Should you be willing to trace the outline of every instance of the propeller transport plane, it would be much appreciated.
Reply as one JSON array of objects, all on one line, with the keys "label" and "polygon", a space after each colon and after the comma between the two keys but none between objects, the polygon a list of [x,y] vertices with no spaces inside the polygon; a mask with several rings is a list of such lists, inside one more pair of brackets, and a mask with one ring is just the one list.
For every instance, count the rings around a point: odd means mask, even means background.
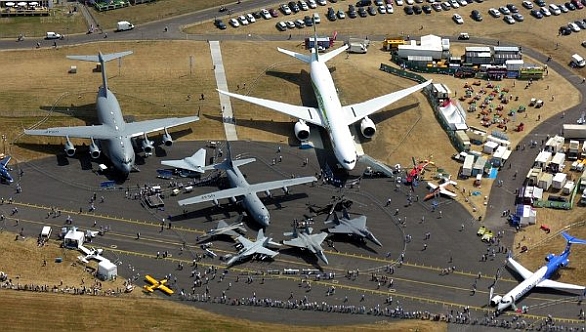
[{"label": "propeller transport plane", "polygon": [[294,128],[296,137],[303,142],[309,139],[310,129],[307,123],[313,124],[325,128],[329,136],[334,153],[339,164],[346,170],[353,170],[359,157],[354,139],[348,126],[360,120],[360,129],[363,136],[369,139],[373,137],[376,132],[376,126],[368,116],[431,84],[430,80],[412,87],[401,90],[360,103],[345,106],[341,105],[333,79],[326,64],[327,61],[347,50],[349,46],[347,45],[325,54],[318,54],[318,43],[314,43],[314,47],[310,55],[302,54],[278,48],[279,52],[283,53],[309,64],[310,68],[311,83],[318,103],[318,107],[302,106],[293,105],[280,102],[242,95],[220,90],[219,93],[257,105],[263,106],[299,119]]},{"label": "propeller transport plane", "polygon": [[164,130],[163,141],[164,145],[169,146],[173,145],[173,140],[167,129],[173,127],[186,124],[199,120],[199,116],[192,116],[180,118],[171,118],[157,119],[127,123],[124,120],[118,100],[108,87],[105,63],[132,54],[131,51],[117,53],[92,55],[67,56],[68,59],[100,63],[102,70],[102,85],[98,91],[96,103],[97,116],[100,124],[89,126],[61,127],[24,130],[26,135],[66,137],[65,150],[67,156],[73,156],[76,150],[69,138],[82,138],[91,140],[89,148],[90,154],[93,159],[99,158],[103,152],[111,161],[115,169],[125,176],[135,169],[135,154],[132,140],[142,135],[142,150],[148,155],[154,150],[153,141],[148,140],[147,133]]},{"label": "propeller transport plane", "polygon": [[265,237],[263,229],[260,229],[257,235],[257,239],[254,243],[241,235],[236,240],[244,247],[235,255],[229,257],[226,263],[228,267],[239,261],[243,260],[248,257],[256,254],[260,255],[264,257],[274,257],[279,253],[269,249],[265,247],[268,245],[280,246],[280,244],[272,241],[272,238]]},{"label": "propeller transport plane", "polygon": [[259,223],[262,227],[267,227],[270,223],[270,216],[268,210],[256,193],[263,191],[270,197],[270,190],[281,188],[288,194],[288,187],[314,182],[318,180],[313,176],[251,184],[248,183],[238,167],[255,161],[256,159],[252,158],[232,160],[229,144],[228,145],[228,157],[221,163],[203,167],[204,170],[216,169],[225,171],[230,184],[231,188],[189,198],[178,201],[178,205],[182,206],[209,201],[213,201],[215,205],[219,204],[218,199],[230,198],[232,202],[236,202],[238,196],[243,196],[242,203],[254,220]]},{"label": "propeller transport plane", "polygon": [[555,281],[550,279],[557,272],[559,268],[568,266],[570,253],[572,244],[586,244],[586,240],[578,239],[562,231],[562,236],[566,239],[567,243],[565,249],[560,255],[550,254],[545,258],[547,263],[533,273],[509,256],[507,260],[510,265],[524,280],[510,291],[502,296],[497,295],[493,297],[491,288],[491,298],[490,302],[491,306],[496,307],[496,313],[499,314],[511,306],[515,309],[515,304],[518,300],[535,287],[546,288],[550,288],[562,290],[580,290],[584,291],[586,287],[582,286]]}]

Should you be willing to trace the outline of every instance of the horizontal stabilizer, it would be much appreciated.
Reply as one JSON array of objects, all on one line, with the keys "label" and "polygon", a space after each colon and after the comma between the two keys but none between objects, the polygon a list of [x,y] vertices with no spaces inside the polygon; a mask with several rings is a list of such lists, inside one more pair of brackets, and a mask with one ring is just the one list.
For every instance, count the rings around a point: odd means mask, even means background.
[{"label": "horizontal stabilizer", "polygon": [[573,244],[586,244],[586,240],[580,239],[577,238],[572,236],[565,232],[562,232],[563,237],[565,238],[568,243]]},{"label": "horizontal stabilizer", "polygon": [[349,47],[349,45],[347,44],[337,49],[321,55],[320,56],[319,58],[320,62],[326,62],[340,54],[347,50]]},{"label": "horizontal stabilizer", "polygon": [[88,55],[72,55],[66,56],[68,59],[81,61],[94,62],[101,63],[103,60],[103,62],[107,62],[133,54],[133,52],[131,51],[124,51],[126,52],[112,53],[108,54]]},{"label": "horizontal stabilizer", "polygon": [[278,51],[284,54],[286,54],[297,59],[302,61],[306,63],[310,63],[311,61],[311,56],[306,55],[291,51],[279,48],[277,48]]}]

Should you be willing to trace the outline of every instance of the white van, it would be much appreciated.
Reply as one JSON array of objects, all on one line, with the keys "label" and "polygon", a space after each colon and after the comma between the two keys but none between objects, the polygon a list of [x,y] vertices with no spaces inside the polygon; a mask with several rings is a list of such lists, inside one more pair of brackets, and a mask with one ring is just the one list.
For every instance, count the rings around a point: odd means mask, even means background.
[{"label": "white van", "polygon": [[561,9],[555,4],[549,4],[549,9],[553,15],[557,15],[556,16],[561,14]]},{"label": "white van", "polygon": [[64,37],[60,34],[55,32],[46,32],[45,40],[46,39],[61,39]]},{"label": "white van", "polygon": [[134,25],[131,23],[127,21],[119,21],[118,23],[117,21],[117,26],[116,31],[125,31],[134,29]]},{"label": "white van", "polygon": [[572,55],[571,65],[577,67],[581,68],[585,66],[586,66],[586,60],[581,56],[577,54],[573,54],[575,55]]}]

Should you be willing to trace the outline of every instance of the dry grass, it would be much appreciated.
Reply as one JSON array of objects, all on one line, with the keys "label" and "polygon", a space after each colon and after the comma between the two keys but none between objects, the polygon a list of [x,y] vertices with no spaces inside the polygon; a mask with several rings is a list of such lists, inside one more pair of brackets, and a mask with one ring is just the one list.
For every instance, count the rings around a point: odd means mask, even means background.
[{"label": "dry grass", "polygon": [[[65,54],[92,54],[98,51],[111,52],[132,49],[136,54],[124,59],[120,76],[115,68],[109,71],[111,88],[117,95],[125,114],[143,118],[191,115],[200,108],[204,115],[219,115],[219,104],[209,51],[204,42],[171,42],[99,43],[55,50],[11,51],[2,52],[3,62],[12,64],[3,68],[4,76],[13,78],[0,85],[2,126],[10,141],[17,139],[22,129],[40,120],[48,113],[38,107],[56,105],[73,110],[75,116],[91,117],[96,88],[100,83],[99,74],[92,73],[90,64],[72,62],[65,59]],[[47,318],[41,321],[63,324],[73,317],[83,317],[84,329],[98,329],[96,315],[105,315],[99,322],[116,328],[185,330],[193,328],[193,316],[203,317],[201,326],[209,329],[232,330],[285,327],[238,320],[226,320],[201,311],[167,302],[153,304],[153,299],[116,300],[97,298],[76,298],[82,306],[68,306],[69,298],[55,295],[41,296],[30,293],[7,293],[2,317],[12,319],[11,312],[32,312],[31,305]],[[466,16],[472,7],[457,11],[467,20],[465,26],[457,26],[449,19],[454,12],[434,13],[429,17],[405,16],[400,8],[392,15],[334,22],[323,22],[320,27],[322,33],[338,30],[339,34],[361,36],[438,33],[444,35],[455,35],[462,31],[529,46],[564,62],[580,48],[579,43],[586,35],[574,34],[568,37],[557,37],[557,27],[582,16],[580,11],[536,21],[523,9],[527,22],[510,26],[486,14],[484,23],[473,22]],[[237,29],[217,30],[208,22],[188,28],[188,33],[239,34],[252,34],[249,42],[222,42],[224,62],[231,91],[238,84],[246,82],[249,94],[297,104],[312,92],[298,86],[299,79],[305,87],[308,79],[303,65],[275,51],[276,46],[258,39],[256,34],[277,33],[274,27],[276,19]],[[411,155],[421,160],[432,155],[438,166],[454,175],[458,165],[447,159],[453,150],[423,97],[416,93],[376,116],[379,132],[376,139],[364,144],[366,152],[389,163],[409,164]],[[360,101],[413,84],[377,70],[379,63],[389,61],[388,54],[378,51],[376,43],[368,55],[352,55],[347,61],[342,55],[330,62],[336,69],[333,75],[344,104]],[[237,120],[253,119],[254,128],[238,127],[239,138],[266,141],[294,141],[290,124],[281,122],[295,119],[233,100]],[[580,102],[574,88],[550,70],[550,75],[526,91],[520,83],[511,92],[520,96],[520,103],[526,104],[528,99],[536,95],[546,100],[554,93],[558,103],[548,103],[540,112],[542,120]],[[42,257],[35,247],[8,249],[8,244],[21,245],[10,237],[0,241],[4,257],[16,258],[1,262],[0,268],[21,275],[22,281],[29,277],[28,268],[32,271],[39,270],[36,264],[7,266],[11,262],[40,262]],[[144,6],[152,13],[134,13],[127,9],[107,13],[112,22],[122,18],[138,22],[170,16],[185,10],[192,1],[182,0],[167,0],[159,4],[184,4],[151,11],[152,5]],[[583,219],[582,210],[558,211],[540,209],[537,217],[555,231],[574,221]],[[562,251],[563,242],[559,236],[519,258],[531,270],[539,266],[545,253]],[[224,136],[221,124],[202,115],[202,120],[194,125],[194,132],[185,139],[220,139]],[[83,272],[63,263],[56,268],[65,269],[53,275],[29,274],[32,282],[54,283],[59,278],[71,278],[71,283],[79,283]],[[576,246],[572,261],[573,271],[563,273],[564,281],[581,282],[585,265],[581,248]],[[516,241],[530,245],[546,238],[537,227],[529,227],[519,234]],[[43,126],[82,124],[68,115],[53,114]],[[448,76],[429,76],[446,84],[454,91],[462,92],[463,81]],[[530,110],[526,132],[508,134],[515,143],[536,124],[534,111]],[[26,160],[35,154],[13,145],[10,152],[20,159]],[[26,331],[38,319],[19,325],[19,321],[10,321],[10,326]],[[302,50],[297,43],[284,41],[277,46],[295,50]],[[501,5],[489,2],[472,5],[485,14],[487,7]],[[419,325],[420,330],[444,330],[444,325]],[[586,237],[586,231],[582,228],[570,230],[573,236]],[[52,309],[66,306],[71,309],[66,317]],[[70,65],[78,65],[78,75],[65,74]],[[283,40],[290,33],[303,37],[308,31],[282,32]],[[173,320],[162,325],[156,318],[173,316]],[[189,74],[189,56],[195,59],[192,74]],[[583,70],[575,70],[574,82],[584,75]],[[49,142],[49,140],[27,138],[27,142]],[[393,330],[406,330],[406,326],[393,324]],[[158,307],[155,318],[149,316],[152,307]],[[124,308],[125,314],[115,315],[115,308]],[[349,327],[348,330],[380,328],[378,327]],[[265,74],[268,69],[286,78]],[[481,189],[487,196],[489,187],[487,182]],[[205,101],[196,100],[202,92],[206,95]],[[168,61],[168,54],[173,54],[176,61]],[[341,2],[337,7],[345,7],[348,2]],[[67,254],[58,251],[48,256]],[[64,325],[54,325],[59,329],[69,328]],[[512,81],[503,81],[511,88]],[[99,17],[100,22],[107,22],[106,18]],[[103,310],[106,305],[113,310]],[[127,301],[135,301],[130,307]]]}]

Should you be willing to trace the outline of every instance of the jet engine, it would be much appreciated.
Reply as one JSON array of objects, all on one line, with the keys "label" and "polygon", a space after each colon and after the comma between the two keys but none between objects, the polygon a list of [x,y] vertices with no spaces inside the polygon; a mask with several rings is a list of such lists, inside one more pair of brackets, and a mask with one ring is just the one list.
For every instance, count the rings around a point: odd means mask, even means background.
[{"label": "jet engine", "polygon": [[71,141],[70,141],[68,137],[67,140],[64,146],[64,149],[67,155],[67,156],[71,157],[74,156],[76,150],[74,146]]},{"label": "jet engine", "polygon": [[94,159],[100,158],[101,152],[99,148],[93,139],[92,137],[91,143],[89,147],[90,156]]},{"label": "jet engine", "polygon": [[371,138],[375,135],[376,131],[376,127],[374,123],[369,117],[364,117],[360,124],[360,128],[362,135],[366,138]]},{"label": "jet engine", "polygon": [[300,119],[295,125],[294,128],[296,137],[301,141],[305,141],[310,138],[309,137],[310,133],[310,129],[306,122]]},{"label": "jet engine", "polygon": [[497,295],[493,297],[490,302],[491,306],[496,307],[500,301],[501,301],[502,297],[498,295]]},{"label": "jet engine", "polygon": [[165,146],[172,146],[173,144],[173,140],[171,136],[168,132],[166,128],[165,127],[165,132],[162,137],[162,140]]},{"label": "jet engine", "polygon": [[552,260],[554,257],[555,259],[555,254],[549,253],[551,254],[548,254],[545,258],[546,261],[548,262]]},{"label": "jet engine", "polygon": [[145,133],[144,138],[144,139],[142,142],[142,147],[143,151],[147,154],[151,154],[153,152],[154,148],[154,142],[149,140]]},{"label": "jet engine", "polygon": [[566,259],[562,261],[560,265],[563,268],[567,267],[569,264],[569,259]]}]

